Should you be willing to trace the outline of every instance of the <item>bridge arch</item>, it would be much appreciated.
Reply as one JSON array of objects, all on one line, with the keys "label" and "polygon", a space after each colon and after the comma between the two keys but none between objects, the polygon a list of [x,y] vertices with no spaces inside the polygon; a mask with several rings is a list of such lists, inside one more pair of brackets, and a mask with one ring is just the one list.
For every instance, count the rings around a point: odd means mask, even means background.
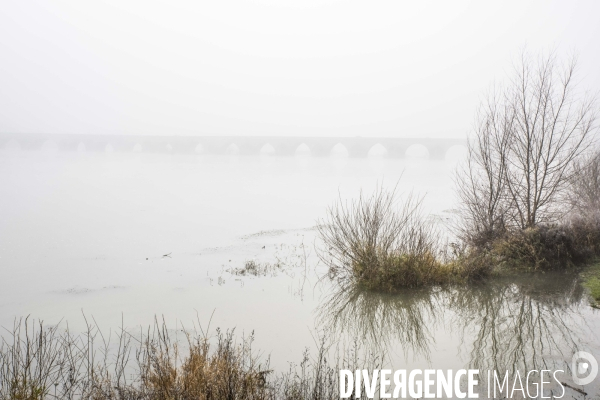
[{"label": "bridge arch", "polygon": [[427,159],[430,157],[430,153],[428,148],[424,145],[419,143],[416,143],[411,145],[406,149],[405,153],[405,157],[409,159]]},{"label": "bridge arch", "polygon": [[330,151],[330,155],[334,157],[348,157],[349,153],[348,148],[344,145],[339,142],[333,146]]},{"label": "bridge arch", "polygon": [[270,143],[266,143],[260,148],[259,153],[259,155],[262,156],[266,156],[273,155],[276,151],[274,147]]},{"label": "bridge arch", "polygon": [[312,153],[310,148],[306,143],[302,143],[296,147],[294,154],[297,156],[311,156]]},{"label": "bridge arch", "polygon": [[240,150],[239,146],[235,143],[232,143],[228,145],[226,149],[226,154],[231,155],[238,155],[240,154]]},{"label": "bridge arch", "polygon": [[386,157],[388,154],[388,149],[380,143],[376,143],[375,145],[371,146],[367,154],[367,156],[373,158],[377,158]]}]

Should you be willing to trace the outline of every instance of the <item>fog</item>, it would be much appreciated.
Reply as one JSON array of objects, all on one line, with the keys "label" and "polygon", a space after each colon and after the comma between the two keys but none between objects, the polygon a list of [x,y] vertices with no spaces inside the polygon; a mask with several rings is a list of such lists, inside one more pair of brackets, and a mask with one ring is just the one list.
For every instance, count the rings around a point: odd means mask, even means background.
[{"label": "fog", "polygon": [[387,1],[225,1],[211,2],[177,1],[98,1],[94,2],[54,1],[3,2],[0,19],[0,132],[216,135],[286,135],[460,137],[469,132],[474,111],[485,89],[495,80],[501,80],[523,45],[535,50],[555,48],[562,54],[576,51],[580,56],[582,89],[599,90],[600,49],[598,45],[600,4],[595,1],[433,1],[409,2]]},{"label": "fog", "polygon": [[[93,317],[104,330],[116,329],[123,319],[127,327],[147,326],[159,314],[174,328],[179,322],[187,326],[199,317],[201,323],[245,333],[256,331],[258,348],[275,354],[278,368],[299,357],[305,347],[314,345],[312,336],[321,329],[314,321],[314,311],[331,288],[329,281],[322,278],[327,269],[317,259],[315,226],[325,215],[325,208],[338,198],[355,198],[361,189],[369,193],[378,185],[392,187],[400,181],[400,190],[426,195],[426,209],[438,217],[448,217],[453,201],[451,186],[454,162],[410,157],[402,160],[377,157],[351,158],[335,154],[330,157],[290,156],[183,155],[91,152],[57,152],[44,149],[37,151],[6,151],[0,154],[0,262],[6,274],[0,282],[0,327],[10,327],[15,319],[28,315],[52,325],[65,320],[74,331],[84,330],[82,314]],[[251,260],[283,267],[266,276],[239,276],[234,273]]]},{"label": "fog", "polygon": [[[210,334],[235,330],[236,344],[255,334],[256,355],[276,372],[291,371],[326,347],[329,362],[349,351],[380,357],[383,366],[428,369],[478,367],[484,369],[571,368],[571,354],[582,349],[600,359],[600,320],[578,269],[531,273],[532,264],[524,256],[526,272],[502,275],[505,262],[486,255],[499,271],[480,276],[460,275],[470,263],[469,242],[457,235],[459,171],[467,156],[466,137],[472,132],[477,108],[492,85],[504,82],[521,52],[555,52],[560,63],[575,54],[578,59],[577,92],[600,93],[599,1],[346,1],[324,0],[116,1],[4,1],[0,14],[0,327],[9,333],[0,335],[0,371],[10,371],[11,334],[10,327],[27,318],[89,338],[91,322],[108,334],[141,332],[162,318],[164,329],[175,336],[197,322]],[[330,225],[335,204],[350,206],[381,189],[397,193],[390,209],[401,209],[410,196],[421,205],[420,229],[430,233],[432,246],[421,254],[443,278],[420,285],[412,282],[381,294],[357,283],[350,289],[335,273],[340,266],[328,260],[334,249],[318,229]],[[390,250],[390,262],[399,277],[412,260],[410,251]],[[370,261],[342,265],[356,269],[379,265]],[[600,380],[585,389],[591,394],[600,392]],[[373,254],[379,254],[382,240],[376,237]],[[52,389],[68,393],[55,378]],[[371,221],[394,220],[385,213]]]}]

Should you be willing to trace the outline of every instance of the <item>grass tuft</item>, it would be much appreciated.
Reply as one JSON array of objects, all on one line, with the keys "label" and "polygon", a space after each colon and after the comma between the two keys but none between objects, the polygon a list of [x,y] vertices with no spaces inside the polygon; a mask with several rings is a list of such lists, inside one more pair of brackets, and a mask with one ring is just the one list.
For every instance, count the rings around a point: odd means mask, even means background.
[{"label": "grass tuft", "polygon": [[365,197],[362,192],[356,201],[346,202],[340,200],[328,209],[326,219],[320,222],[318,230],[324,246],[319,253],[320,258],[329,266],[330,276],[339,281],[343,287],[358,287],[380,292],[395,292],[404,288],[412,288],[430,285],[438,285],[478,275],[480,270],[469,265],[468,269],[451,257],[444,257],[440,244],[440,235],[431,220],[425,217],[421,209],[421,200],[410,196],[400,203],[396,200],[395,191],[386,191],[379,187],[371,197]]}]

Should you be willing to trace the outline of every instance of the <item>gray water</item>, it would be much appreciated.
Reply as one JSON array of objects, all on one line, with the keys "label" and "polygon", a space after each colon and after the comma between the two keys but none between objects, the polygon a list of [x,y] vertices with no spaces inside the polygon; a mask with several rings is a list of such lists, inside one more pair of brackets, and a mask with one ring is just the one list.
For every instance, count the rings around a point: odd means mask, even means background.
[{"label": "gray water", "polygon": [[[289,362],[300,362],[305,347],[314,351],[321,337],[333,348],[349,348],[356,342],[365,353],[386,354],[385,364],[393,369],[449,369],[470,368],[507,370],[566,369],[574,351],[585,350],[600,358],[600,313],[589,306],[588,298],[576,274],[523,275],[464,287],[407,291],[396,296],[359,292],[340,292],[315,253],[319,243],[314,227],[325,214],[326,207],[339,198],[355,198],[361,189],[368,193],[379,184],[389,188],[397,184],[399,192],[425,195],[424,207],[438,222],[448,221],[456,204],[452,188],[456,159],[437,161],[415,158],[404,160],[300,157],[192,156],[133,154],[100,154],[4,151],[0,156],[0,268],[0,326],[11,326],[15,318],[29,315],[52,325],[67,320],[71,329],[84,329],[83,315],[92,316],[103,329],[117,328],[123,320],[127,328],[148,326],[158,314],[172,327],[190,327],[195,321],[224,329],[235,328],[239,335],[255,334],[254,347],[270,358],[274,369],[286,370]],[[267,269],[257,276],[240,271],[250,260]],[[598,380],[586,389],[590,394],[600,392]],[[566,398],[582,396],[568,389]]]}]

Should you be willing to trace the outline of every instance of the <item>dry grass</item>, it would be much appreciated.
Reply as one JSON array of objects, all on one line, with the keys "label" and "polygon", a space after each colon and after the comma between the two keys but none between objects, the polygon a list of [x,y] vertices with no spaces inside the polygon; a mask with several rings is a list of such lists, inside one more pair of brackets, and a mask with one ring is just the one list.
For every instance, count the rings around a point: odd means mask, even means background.
[{"label": "dry grass", "polygon": [[361,193],[358,200],[347,203],[340,200],[327,210],[327,218],[319,224],[318,230],[325,247],[320,252],[320,258],[329,265],[331,275],[335,277],[344,285],[357,285],[371,290],[392,291],[402,288],[420,286],[430,283],[442,283],[446,278],[447,271],[437,257],[438,236],[432,224],[423,217],[421,210],[421,200],[410,196],[397,207],[394,191],[386,191],[379,187],[372,196],[366,197]]},{"label": "dry grass", "polygon": [[213,337],[184,330],[182,334],[167,330],[165,323],[156,320],[154,326],[135,336],[123,329],[111,339],[111,335],[104,336],[95,324],[89,324],[86,332],[80,335],[72,335],[67,328],[47,327],[42,323],[24,319],[16,321],[9,335],[3,338],[0,348],[0,400],[80,399],[160,400],[171,399],[219,400],[250,399],[329,400],[339,398],[338,369],[354,369],[366,363],[353,357],[341,357],[331,366],[327,359],[328,349],[323,339],[315,359],[306,351],[300,365],[291,364],[289,372],[276,374],[270,369],[268,359],[262,361],[252,349],[253,336],[244,338],[239,342],[235,341],[233,331],[223,333],[219,329]]}]

